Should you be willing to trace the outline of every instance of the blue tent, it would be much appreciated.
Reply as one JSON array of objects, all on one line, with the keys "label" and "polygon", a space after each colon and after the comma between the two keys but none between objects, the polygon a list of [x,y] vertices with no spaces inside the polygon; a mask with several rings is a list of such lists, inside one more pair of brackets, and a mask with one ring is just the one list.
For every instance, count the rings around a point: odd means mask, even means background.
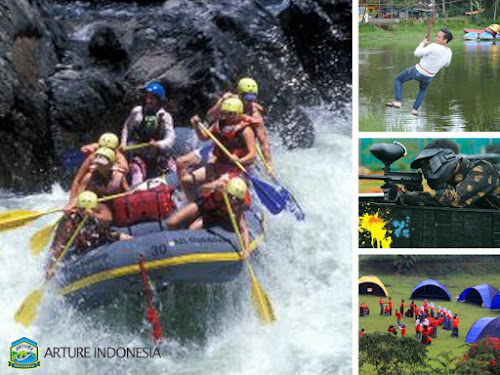
[{"label": "blue tent", "polygon": [[459,302],[463,301],[477,304],[482,305],[483,308],[490,308],[492,300],[495,295],[500,293],[500,291],[492,286],[488,284],[481,284],[465,289],[460,295],[458,301]]},{"label": "blue tent", "polygon": [[500,338],[500,317],[494,318],[488,317],[478,319],[474,324],[473,324],[468,333],[466,337],[465,342],[469,343],[473,343],[478,340],[485,338],[487,336]]},{"label": "blue tent", "polygon": [[489,307],[493,310],[500,309],[500,294],[498,294],[494,296],[491,303],[491,307]]},{"label": "blue tent", "polygon": [[452,297],[446,288],[439,282],[435,280],[431,279],[426,280],[422,281],[414,288],[410,297],[412,299],[425,299],[444,300],[451,301]]}]

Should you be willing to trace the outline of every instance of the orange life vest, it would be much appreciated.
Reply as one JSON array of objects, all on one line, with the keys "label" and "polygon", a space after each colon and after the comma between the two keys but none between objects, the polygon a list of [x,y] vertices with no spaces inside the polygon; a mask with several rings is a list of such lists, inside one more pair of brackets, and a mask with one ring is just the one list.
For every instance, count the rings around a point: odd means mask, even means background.
[{"label": "orange life vest", "polygon": [[[248,153],[243,135],[243,130],[258,120],[246,115],[243,115],[238,121],[220,126],[220,122],[213,131],[213,134],[225,147],[230,153],[240,157],[242,157]],[[217,158],[219,162],[226,163],[230,163],[230,161],[225,154],[219,148],[215,148],[213,153]]]}]

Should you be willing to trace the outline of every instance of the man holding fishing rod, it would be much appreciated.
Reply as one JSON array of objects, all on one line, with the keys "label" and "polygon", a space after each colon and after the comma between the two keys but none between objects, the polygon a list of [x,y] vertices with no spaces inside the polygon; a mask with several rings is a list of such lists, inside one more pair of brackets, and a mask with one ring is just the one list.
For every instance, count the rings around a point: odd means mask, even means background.
[{"label": "man holding fishing rod", "polygon": [[395,100],[386,102],[385,105],[389,107],[401,108],[402,102],[402,89],[403,83],[412,80],[419,81],[419,91],[412,109],[412,114],[418,117],[418,110],[425,97],[427,89],[434,77],[441,68],[449,66],[452,56],[452,52],[448,45],[453,38],[452,33],[445,28],[440,29],[435,38],[435,44],[429,42],[431,22],[430,20],[428,36],[419,44],[414,53],[415,57],[421,57],[420,62],[413,66],[406,69],[397,76],[394,82]]}]

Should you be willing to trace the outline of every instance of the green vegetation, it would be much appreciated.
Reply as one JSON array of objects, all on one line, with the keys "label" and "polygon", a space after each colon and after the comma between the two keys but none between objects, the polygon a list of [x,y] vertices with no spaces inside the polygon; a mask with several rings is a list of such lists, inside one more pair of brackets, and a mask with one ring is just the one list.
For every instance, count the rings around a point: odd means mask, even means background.
[{"label": "green vegetation", "polygon": [[[415,21],[413,20],[402,20],[393,24],[383,25],[380,27],[373,24],[362,24],[359,28],[359,40],[360,46],[373,46],[373,44],[384,44],[397,42],[403,44],[414,44],[419,42],[427,35],[428,27],[428,20]],[[449,29],[458,40],[463,34],[463,28],[482,28],[489,25],[488,21],[478,22],[477,20],[463,16],[444,19],[435,19],[433,23],[432,30],[433,36],[441,28],[445,27]]]},{"label": "green vegetation", "polygon": [[[408,305],[411,301],[409,298],[414,287],[421,281],[428,278],[434,278],[443,284],[453,296],[458,296],[465,288],[483,283],[488,283],[496,287],[500,287],[500,256],[424,256],[360,256],[360,277],[364,275],[377,275],[387,288],[393,301],[394,308],[398,308],[403,298]],[[454,301],[433,301],[436,307],[440,305],[458,314],[460,319],[459,338],[452,338],[449,331],[438,330],[438,336],[431,345],[427,347],[429,359],[425,368],[432,368],[435,373],[440,373],[437,369],[443,367],[434,360],[443,359],[444,353],[449,352],[451,358],[461,358],[470,346],[463,341],[473,323],[481,317],[498,317],[500,312],[482,308],[478,305],[466,303],[458,303]],[[389,325],[396,325],[396,317],[379,316],[378,296],[359,295],[359,303],[364,302],[370,309],[370,316],[359,318],[359,329],[364,328],[366,333],[382,332],[386,333]],[[403,317],[402,322],[407,326],[407,337],[414,337],[414,318]],[[360,374],[377,374],[372,364],[366,364],[360,370]],[[421,300],[415,300],[416,304],[422,304]],[[444,366],[452,360],[445,360]],[[406,373],[400,370],[399,374]],[[420,372],[407,372],[416,374]]]}]

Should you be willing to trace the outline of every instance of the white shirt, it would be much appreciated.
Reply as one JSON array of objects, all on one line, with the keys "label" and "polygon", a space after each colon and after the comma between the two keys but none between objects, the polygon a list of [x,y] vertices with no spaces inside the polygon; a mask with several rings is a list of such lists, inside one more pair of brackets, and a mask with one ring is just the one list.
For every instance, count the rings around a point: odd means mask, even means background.
[{"label": "white shirt", "polygon": [[416,65],[417,71],[422,74],[429,77],[433,77],[441,68],[449,66],[451,61],[452,56],[452,52],[450,48],[436,43],[431,43],[425,47],[424,43],[420,43],[413,54],[417,57],[421,57],[420,63]]},{"label": "white shirt", "polygon": [[[161,150],[167,150],[173,147],[175,140],[175,135],[172,116],[162,108],[156,113],[157,120],[160,126],[164,128],[165,135],[163,139],[157,140]],[[129,136],[132,132],[134,128],[140,126],[143,120],[143,106],[136,106],[131,111],[123,126],[121,138],[121,144],[124,148],[127,145]]]}]

